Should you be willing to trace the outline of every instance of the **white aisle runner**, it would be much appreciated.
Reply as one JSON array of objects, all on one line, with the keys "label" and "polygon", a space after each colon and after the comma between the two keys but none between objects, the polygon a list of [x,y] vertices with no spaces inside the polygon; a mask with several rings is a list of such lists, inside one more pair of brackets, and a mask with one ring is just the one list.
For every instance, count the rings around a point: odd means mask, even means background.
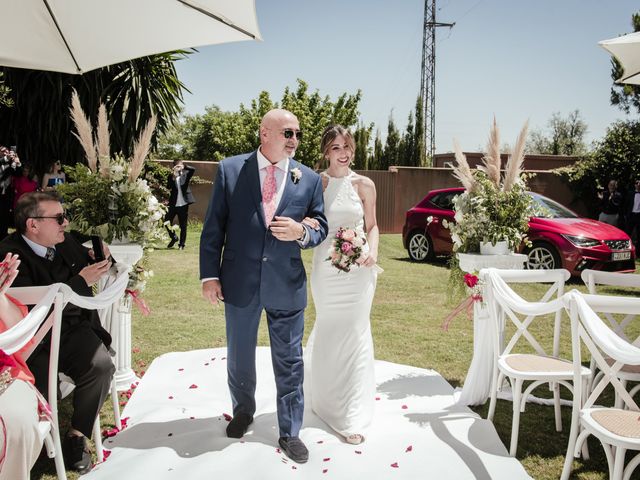
[{"label": "white aisle runner", "polygon": [[437,372],[376,360],[377,401],[374,422],[367,433],[365,443],[357,446],[346,444],[307,408],[301,437],[310,450],[309,463],[296,465],[277,449],[278,430],[275,409],[275,389],[269,347],[259,347],[257,353],[258,376],[256,416],[249,431],[242,440],[232,440],[225,437],[226,415],[231,414],[230,399],[226,384],[226,348],[168,353],[155,359],[124,410],[123,417],[129,417],[127,428],[104,443],[112,451],[108,459],[83,478],[88,479],[178,479],[182,480],[213,479],[346,479],[512,479],[530,478],[517,460],[509,457],[492,424],[465,407],[454,404],[453,389]]}]

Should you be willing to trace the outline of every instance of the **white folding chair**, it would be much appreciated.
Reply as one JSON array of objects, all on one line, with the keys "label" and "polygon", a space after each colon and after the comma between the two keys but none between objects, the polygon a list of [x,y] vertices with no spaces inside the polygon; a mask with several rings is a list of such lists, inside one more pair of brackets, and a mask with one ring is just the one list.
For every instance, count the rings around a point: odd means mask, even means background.
[{"label": "white folding chair", "polygon": [[[640,462],[640,452],[624,468],[626,450],[640,450],[640,409],[626,389],[619,377],[620,369],[625,365],[640,366],[640,349],[619,336],[605,324],[591,306],[612,312],[623,313],[640,313],[640,299],[625,297],[590,295],[582,295],[576,291],[572,291],[564,298],[569,305],[572,328],[572,343],[574,382],[578,382],[581,378],[582,366],[582,346],[586,347],[600,370],[603,372],[603,377],[584,400],[579,389],[574,393],[571,428],[568,448],[561,478],[567,480],[571,472],[572,461],[589,435],[595,435],[601,442],[607,458],[609,469],[609,478],[616,480],[629,479],[633,471]],[[595,403],[610,383],[627,409],[596,406]],[[607,361],[607,357],[614,362]]]},{"label": "white folding chair", "polygon": [[[493,369],[490,406],[487,418],[492,421],[495,413],[498,392],[502,387],[505,376],[510,382],[513,398],[513,414],[510,447],[510,456],[516,456],[518,440],[520,413],[525,411],[527,399],[534,389],[546,383],[553,393],[556,431],[562,431],[559,385],[564,385],[569,391],[573,391],[573,371],[571,361],[559,358],[561,322],[564,310],[561,298],[564,292],[564,285],[570,274],[565,269],[553,270],[506,270],[488,269],[481,271],[481,277],[485,282],[485,299],[490,315],[497,327],[494,350],[498,354]],[[528,328],[540,317],[554,313],[553,340],[549,354]],[[552,283],[539,301],[531,302],[523,299],[508,286],[513,283]],[[506,319],[510,320],[516,330],[502,350],[502,336],[506,326]],[[585,368],[583,372],[585,384],[590,375],[590,370]],[[523,393],[524,382],[531,382],[526,388]],[[525,350],[522,344],[528,344]],[[535,353],[528,353],[532,348]]]},{"label": "white folding chair", "polygon": [[[597,285],[627,288],[635,288],[640,290],[640,275],[589,270],[584,270],[580,276],[587,287],[590,294],[597,294]],[[622,338],[632,343],[637,346],[640,346],[640,335],[633,340],[627,336],[627,327],[635,321],[636,315],[632,313],[622,313],[617,316],[615,312],[602,309],[595,311],[601,314],[601,317],[606,318],[614,332]],[[640,382],[640,366],[625,365],[618,371],[618,375],[624,387],[627,388],[627,381]],[[592,358],[591,362],[592,378],[590,388],[593,389],[602,378],[602,372],[596,366]],[[640,383],[628,392],[633,397],[640,389]],[[620,398],[616,394],[616,401],[615,406],[621,408],[623,404]],[[610,359],[608,363],[613,363]]]},{"label": "white folding chair", "polygon": [[[35,339],[34,348],[49,330],[51,330],[51,343],[48,376],[49,380],[48,399],[51,409],[51,422],[44,420],[40,421],[39,428],[41,438],[45,445],[48,457],[54,459],[58,479],[67,480],[62,452],[59,429],[57,403],[57,379],[59,346],[63,304],[63,295],[58,290],[58,284],[50,286],[10,288],[8,293],[25,305],[35,305],[27,317],[12,328],[0,335],[0,348],[11,354],[23,348],[31,339]],[[32,348],[26,352],[25,359],[33,352]],[[53,304],[53,310],[47,315]]]}]

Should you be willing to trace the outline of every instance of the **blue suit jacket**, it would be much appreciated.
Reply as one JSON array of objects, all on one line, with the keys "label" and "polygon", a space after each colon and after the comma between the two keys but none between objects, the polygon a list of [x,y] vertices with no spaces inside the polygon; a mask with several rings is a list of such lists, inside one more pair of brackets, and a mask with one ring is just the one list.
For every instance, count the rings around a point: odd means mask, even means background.
[{"label": "blue suit jacket", "polygon": [[[257,159],[258,155],[254,152],[225,159],[219,165],[211,199],[205,219],[200,244],[200,278],[219,277],[221,282],[225,301],[240,308],[247,305],[258,291],[262,305],[268,309],[291,311],[305,309],[307,303],[306,274],[300,255],[300,245],[295,241],[278,241],[271,233],[265,224]],[[299,222],[308,216],[317,219],[321,225],[319,230],[307,229],[309,240],[305,248],[315,247],[326,238],[328,227],[323,211],[323,191],[320,176],[310,169],[290,158],[289,171],[285,177],[285,187],[275,215],[289,217]],[[290,172],[297,167],[303,174],[296,184]]]}]

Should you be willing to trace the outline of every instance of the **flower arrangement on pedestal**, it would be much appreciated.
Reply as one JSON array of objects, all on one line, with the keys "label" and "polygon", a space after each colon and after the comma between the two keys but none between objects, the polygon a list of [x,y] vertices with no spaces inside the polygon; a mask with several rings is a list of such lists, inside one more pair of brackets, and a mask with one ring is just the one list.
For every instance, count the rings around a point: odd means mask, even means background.
[{"label": "flower arrangement on pedestal", "polygon": [[[527,125],[522,128],[511,154],[508,159],[504,175],[501,174],[500,140],[498,127],[494,118],[490,133],[489,140],[483,162],[475,171],[471,169],[457,142],[453,141],[456,163],[454,174],[465,188],[465,192],[454,199],[455,223],[448,224],[452,239],[454,253],[479,253],[481,242],[495,245],[499,242],[506,242],[508,250],[513,251],[518,249],[522,243],[529,245],[527,237],[529,218],[537,213],[538,209],[527,191],[526,183],[527,175],[522,172]],[[457,257],[453,255],[450,265],[450,293],[451,299],[464,294],[462,276]]]},{"label": "flower arrangement on pedestal", "polygon": [[461,253],[469,253],[478,252],[481,243],[486,242],[493,244],[503,241],[507,243],[511,251],[517,250],[522,242],[527,243],[528,220],[535,211],[534,203],[526,190],[526,178],[521,170],[524,158],[524,150],[527,128],[526,123],[518,137],[513,151],[508,160],[504,176],[501,176],[501,164],[498,128],[494,118],[486,154],[483,158],[483,165],[472,171],[458,144],[454,142],[456,165],[454,169],[454,176],[459,179],[466,191],[454,199],[455,223],[449,225],[453,242],[453,251]]},{"label": "flower arrangement on pedestal", "polygon": [[[163,217],[167,210],[152,193],[146,181],[140,177],[149,149],[156,122],[155,117],[150,120],[134,146],[132,159],[128,159],[118,156],[111,158],[110,153],[108,122],[105,105],[99,107],[97,128],[94,136],[93,129],[80,104],[78,94],[73,92],[71,113],[77,132],[77,136],[85,152],[87,165],[79,163],[71,167],[65,167],[65,171],[72,181],[55,187],[63,197],[70,221],[70,228],[86,235],[99,235],[107,244],[114,241],[138,243],[145,252],[157,243],[166,241]],[[141,261],[134,267],[129,289],[141,291],[147,278],[153,274],[142,267]]]}]

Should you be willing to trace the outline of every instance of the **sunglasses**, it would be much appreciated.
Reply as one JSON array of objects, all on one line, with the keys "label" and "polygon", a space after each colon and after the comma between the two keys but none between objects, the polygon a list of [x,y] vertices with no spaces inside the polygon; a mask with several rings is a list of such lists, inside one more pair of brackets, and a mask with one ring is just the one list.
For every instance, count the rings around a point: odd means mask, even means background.
[{"label": "sunglasses", "polygon": [[294,133],[297,140],[301,140],[303,135],[302,131],[298,130],[288,129],[284,129],[282,132],[285,139],[291,139],[294,135]]},{"label": "sunglasses", "polygon": [[61,213],[54,216],[37,216],[31,217],[29,218],[38,219],[55,219],[58,225],[63,225],[64,221],[68,219],[66,215],[67,214]]}]

